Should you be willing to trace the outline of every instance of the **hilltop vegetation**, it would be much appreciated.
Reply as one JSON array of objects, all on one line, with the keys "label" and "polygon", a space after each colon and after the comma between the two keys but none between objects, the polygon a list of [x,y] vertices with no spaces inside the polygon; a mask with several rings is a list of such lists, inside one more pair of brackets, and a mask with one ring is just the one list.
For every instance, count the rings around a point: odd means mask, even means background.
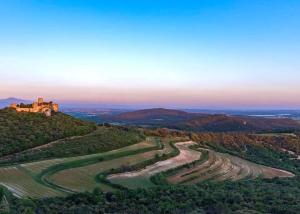
[{"label": "hilltop vegetation", "polygon": [[72,136],[84,135],[89,133],[96,129],[96,125],[93,123],[83,121],[72,117],[62,113],[55,113],[52,117],[47,117],[43,114],[31,113],[17,113],[16,111],[9,109],[0,110],[0,157],[3,156],[19,152],[31,148],[45,144],[55,140],[64,138]]},{"label": "hilltop vegetation", "polygon": [[140,132],[136,130],[123,127],[105,126],[98,126],[96,130],[86,135],[79,137],[73,137],[65,139],[60,140],[51,145],[43,148],[35,149],[23,152],[16,155],[13,155],[8,159],[0,161],[0,163],[19,162],[31,161],[52,158],[67,157],[83,155],[91,154],[109,151],[131,145],[142,141],[145,139],[144,135]]}]

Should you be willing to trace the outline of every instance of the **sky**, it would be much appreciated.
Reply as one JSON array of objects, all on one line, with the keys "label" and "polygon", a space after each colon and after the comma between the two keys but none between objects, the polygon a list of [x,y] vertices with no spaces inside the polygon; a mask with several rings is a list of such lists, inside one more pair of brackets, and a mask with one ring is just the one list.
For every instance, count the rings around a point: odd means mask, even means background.
[{"label": "sky", "polygon": [[300,109],[300,0],[204,0],[111,0],[107,1],[95,0],[0,0],[0,98],[15,97],[26,99],[41,97],[62,102],[70,102],[117,106],[115,105],[149,107],[226,108],[269,108]]}]

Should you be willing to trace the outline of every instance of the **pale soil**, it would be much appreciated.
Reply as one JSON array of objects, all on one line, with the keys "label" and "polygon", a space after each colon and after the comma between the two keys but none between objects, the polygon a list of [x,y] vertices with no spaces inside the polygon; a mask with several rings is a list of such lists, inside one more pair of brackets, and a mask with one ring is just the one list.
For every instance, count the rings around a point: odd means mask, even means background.
[{"label": "pale soil", "polygon": [[179,149],[180,153],[178,156],[171,158],[167,160],[158,162],[143,169],[138,171],[121,173],[117,174],[110,175],[107,179],[113,182],[118,179],[124,179],[124,178],[128,179],[136,177],[149,177],[160,172],[166,171],[173,168],[190,163],[199,159],[201,152],[196,151],[188,148],[190,146],[195,144],[194,142],[190,141],[186,142],[182,142],[174,144]]},{"label": "pale soil", "polygon": [[[256,164],[228,154],[219,153],[208,149],[209,153],[208,159],[201,164],[192,167],[188,169],[184,169],[166,179],[171,183],[181,183],[190,178],[186,183],[196,183],[207,179],[219,181],[228,180],[253,179],[259,177],[271,178],[276,177],[294,177],[292,173],[282,170]],[[13,166],[0,168],[0,184],[8,188],[16,197],[32,197],[37,198],[58,196],[62,193],[37,183],[32,177],[48,167],[61,163],[95,157],[144,148],[153,147],[156,143],[148,140],[143,142],[119,149],[103,153],[74,157],[40,161]],[[94,180],[97,174],[113,168],[119,168],[123,166],[131,166],[154,158],[156,154],[169,154],[173,149],[166,143],[164,149],[147,152],[140,154],[127,156],[82,167],[74,168],[61,171],[53,175],[48,179],[56,184],[75,191],[91,191],[98,186],[105,191],[111,188],[103,184],[99,184]],[[201,151],[192,150],[188,147],[194,144],[193,141],[176,143],[175,145],[180,151],[179,155],[164,161],[160,161],[141,170],[110,175],[108,178],[111,182],[119,184],[129,188],[144,187],[153,185],[149,179],[152,175],[196,161],[201,157]]]},{"label": "pale soil", "polygon": [[123,166],[130,166],[155,158],[156,153],[161,155],[171,153],[173,149],[168,143],[166,143],[164,149],[160,150],[156,150],[134,155],[132,155],[115,159],[97,163],[82,167],[67,169],[59,172],[51,176],[47,179],[56,184],[63,187],[77,192],[88,191],[92,191],[96,187],[100,187],[101,189],[106,188],[103,184],[98,184],[95,180],[95,176],[100,173],[113,168],[115,169],[119,168]]},{"label": "pale soil", "polygon": [[167,178],[169,182],[174,184],[178,183],[182,183],[191,184],[200,182],[206,180],[210,179],[218,181],[229,180],[235,181],[248,178],[249,179],[254,179],[260,177],[268,178],[281,177],[292,177],[295,175],[287,171],[282,170],[264,166],[257,164],[251,162],[228,154],[218,153],[213,151],[209,151],[209,156],[208,160],[201,164],[193,167],[189,169],[185,169],[180,171],[174,175]]},{"label": "pale soil", "polygon": [[[66,158],[54,159],[39,161],[17,165],[16,166],[0,167],[0,185],[4,186],[12,192],[15,196],[20,197],[31,197],[36,198],[58,196],[62,194],[57,191],[40,184],[35,181],[32,176],[39,174],[43,170],[54,165],[66,162],[77,160],[85,159],[99,156],[112,154],[121,152],[135,150],[143,148],[147,148],[152,147],[156,145],[156,143],[148,140],[143,142],[129,146],[103,153],[88,155]],[[81,186],[80,182],[77,186]]]}]

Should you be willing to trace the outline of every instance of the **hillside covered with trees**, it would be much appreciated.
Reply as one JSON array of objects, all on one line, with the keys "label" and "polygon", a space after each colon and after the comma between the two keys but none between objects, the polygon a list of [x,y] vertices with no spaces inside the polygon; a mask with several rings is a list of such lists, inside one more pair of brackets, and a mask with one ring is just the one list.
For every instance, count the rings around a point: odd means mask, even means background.
[{"label": "hillside covered with trees", "polygon": [[46,146],[41,148],[28,150],[23,152],[12,155],[9,158],[3,159],[0,158],[0,164],[31,161],[54,158],[67,157],[77,156],[97,153],[104,152],[112,150],[117,149],[137,143],[142,141],[146,138],[140,131],[133,129],[122,127],[118,127],[112,126],[106,125],[108,126],[98,126],[96,130],[86,135],[77,137],[72,137],[64,139],[59,140],[51,145]]},{"label": "hillside covered with trees", "polygon": [[116,122],[134,125],[146,125],[152,127],[165,127],[182,130],[201,132],[289,132],[300,131],[300,123],[292,119],[286,118],[268,118],[244,116],[233,116],[221,114],[188,113],[188,112],[170,109],[154,108],[156,109],[148,109],[122,113],[114,116],[104,118],[104,121],[109,122]]},{"label": "hillside covered with trees", "polygon": [[96,129],[96,125],[93,123],[83,121],[62,113],[55,113],[52,117],[48,117],[43,114],[31,113],[24,113],[26,112],[18,113],[11,109],[4,109],[0,111],[0,157],[23,151],[28,149],[48,143],[52,141],[68,137],[81,135],[85,135],[91,132]]}]

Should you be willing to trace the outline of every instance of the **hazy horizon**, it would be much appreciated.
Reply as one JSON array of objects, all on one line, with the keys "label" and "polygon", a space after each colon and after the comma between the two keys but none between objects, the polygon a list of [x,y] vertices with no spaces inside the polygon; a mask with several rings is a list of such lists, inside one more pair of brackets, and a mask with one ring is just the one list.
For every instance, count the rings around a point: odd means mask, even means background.
[{"label": "hazy horizon", "polygon": [[21,1],[5,1],[0,2],[0,76],[0,98],[14,97],[33,100],[40,97],[65,103],[143,108],[155,107],[213,109],[300,109],[300,21],[300,2],[295,0],[279,1],[245,1],[231,0],[171,1],[163,0],[158,2],[130,0],[125,2],[119,0],[107,1],[81,0],[67,1],[39,1],[35,0]]}]

